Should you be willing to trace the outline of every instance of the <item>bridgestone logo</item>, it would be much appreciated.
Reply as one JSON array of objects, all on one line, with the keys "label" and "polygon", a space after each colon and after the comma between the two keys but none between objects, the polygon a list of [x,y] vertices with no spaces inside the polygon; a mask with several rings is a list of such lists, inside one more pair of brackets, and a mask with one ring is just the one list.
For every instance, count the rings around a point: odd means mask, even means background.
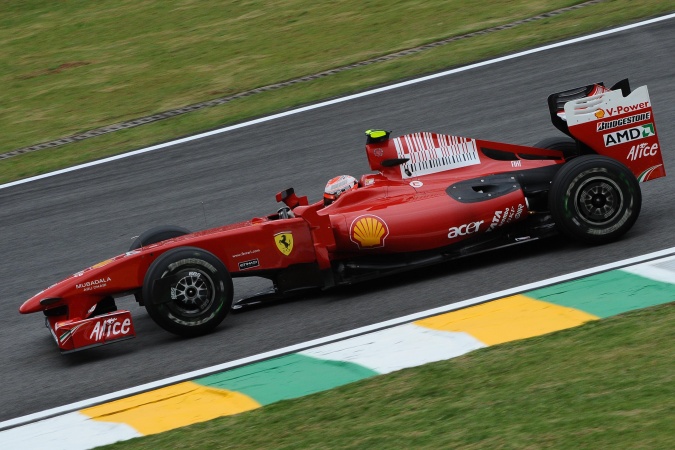
[{"label": "bridgestone logo", "polygon": [[649,120],[651,119],[651,112],[644,113],[635,115],[620,119],[601,122],[597,123],[597,131],[603,131],[616,128],[638,122]]},{"label": "bridgestone logo", "polygon": [[167,267],[168,271],[172,271],[177,268],[186,265],[201,266],[207,268],[211,272],[216,274],[217,270],[213,265],[202,259],[194,258],[186,258],[170,264]]}]

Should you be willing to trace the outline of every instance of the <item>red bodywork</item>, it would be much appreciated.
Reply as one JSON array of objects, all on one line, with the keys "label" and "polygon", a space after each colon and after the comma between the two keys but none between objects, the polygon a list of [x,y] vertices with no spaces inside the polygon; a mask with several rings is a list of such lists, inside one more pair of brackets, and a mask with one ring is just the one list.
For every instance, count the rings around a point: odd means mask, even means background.
[{"label": "red bodywork", "polygon": [[[366,155],[373,174],[363,175],[357,189],[346,192],[327,208],[322,203],[308,204],[306,197],[298,198],[290,190],[277,195],[293,210],[290,218],[275,214],[174,238],[125,253],[81,271],[35,295],[19,308],[23,314],[44,311],[50,328],[60,349],[66,352],[133,337],[134,331],[130,311],[117,310],[102,314],[95,309],[103,300],[123,296],[141,290],[148,267],[164,252],[179,247],[197,247],[208,251],[222,261],[232,276],[261,276],[272,279],[280,292],[306,287],[324,287],[360,280],[359,276],[346,277],[345,267],[356,269],[376,264],[385,269],[402,269],[415,254],[414,263],[422,263],[442,250],[458,248],[460,253],[469,251],[468,243],[480,242],[517,223],[532,219],[538,212],[532,201],[550,182],[558,167],[566,163],[568,157],[559,151],[429,133],[419,133],[392,138],[385,132],[369,132]],[[621,92],[591,85],[581,97],[564,102],[564,110],[551,112],[566,124],[568,133],[590,152],[606,155],[623,163],[643,182],[665,175],[650,102],[645,86],[626,96]],[[381,262],[404,254],[399,263],[388,266]],[[527,187],[528,181],[542,186]]]}]

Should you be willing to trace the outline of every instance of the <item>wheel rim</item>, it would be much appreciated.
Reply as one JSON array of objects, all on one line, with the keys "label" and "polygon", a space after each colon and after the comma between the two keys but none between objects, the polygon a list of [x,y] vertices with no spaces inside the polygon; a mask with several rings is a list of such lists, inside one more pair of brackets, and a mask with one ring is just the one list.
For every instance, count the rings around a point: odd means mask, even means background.
[{"label": "wheel rim", "polygon": [[199,269],[180,270],[176,275],[178,281],[171,286],[171,297],[174,301],[169,305],[175,314],[185,317],[195,317],[199,316],[209,309],[214,303],[216,296],[216,291],[214,283],[209,274]]},{"label": "wheel rim", "polygon": [[576,199],[576,209],[579,218],[592,225],[597,226],[605,225],[613,220],[622,210],[624,200],[620,187],[612,180],[605,177],[595,177],[585,181],[578,189]]}]

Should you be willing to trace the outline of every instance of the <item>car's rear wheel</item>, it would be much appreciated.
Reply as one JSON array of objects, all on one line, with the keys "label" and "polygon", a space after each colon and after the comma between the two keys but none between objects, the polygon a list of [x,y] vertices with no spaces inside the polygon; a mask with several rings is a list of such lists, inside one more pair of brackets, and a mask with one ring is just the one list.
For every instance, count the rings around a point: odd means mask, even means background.
[{"label": "car's rear wheel", "polygon": [[[145,246],[157,243],[166,240],[189,234],[190,230],[182,227],[170,225],[164,225],[160,226],[154,227],[144,232],[135,239],[130,246],[129,251],[137,250]],[[139,305],[144,306],[144,301],[141,291],[136,291],[134,296]]]},{"label": "car's rear wheel", "polygon": [[575,158],[563,165],[554,178],[549,193],[549,204],[551,213],[558,229],[564,234],[576,240],[593,244],[602,244],[616,240],[628,231],[638,218],[641,207],[641,195],[639,183],[631,171],[621,163],[608,157],[597,155],[586,155]]},{"label": "car's rear wheel", "polygon": [[231,308],[233,297],[233,286],[231,276],[222,262],[214,255],[204,250],[193,247],[180,247],[166,252],[151,264],[145,277],[142,294],[145,300],[145,307],[152,319],[165,330],[181,336],[197,336],[210,332],[223,321]]},{"label": "car's rear wheel", "polygon": [[579,153],[577,142],[573,139],[569,137],[549,137],[551,138],[546,138],[536,143],[533,147],[560,151],[565,159],[575,156]]}]

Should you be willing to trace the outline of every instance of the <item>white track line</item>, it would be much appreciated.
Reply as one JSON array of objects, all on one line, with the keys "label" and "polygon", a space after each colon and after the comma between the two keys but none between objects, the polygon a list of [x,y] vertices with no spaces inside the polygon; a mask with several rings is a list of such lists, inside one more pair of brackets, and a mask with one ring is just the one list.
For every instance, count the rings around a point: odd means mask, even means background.
[{"label": "white track line", "polygon": [[[639,263],[675,253],[675,247],[640,256],[509,289],[391,320],[295,345],[172,377],[105,395],[5,421],[0,423],[1,430],[59,415],[154,389],[285,354],[300,351],[323,344],[414,321],[422,318],[463,308],[491,300],[601,272]],[[372,90],[265,117],[158,145],[49,173],[1,185],[1,189],[109,162],[187,142],[315,109],[398,88],[532,54],[592,39],[675,18],[675,13],[645,21],[509,55]]]},{"label": "white track line", "polygon": [[424,318],[444,313],[551,285],[607,271],[641,263],[675,254],[675,247],[583,270],[473,298],[455,303],[348,331],[240,359],[133,387],[108,394],[8,420],[0,423],[0,430],[6,429],[60,415],[159,388],[197,378],[282,355],[306,350],[317,346],[342,340],[375,331],[412,322]]},{"label": "white track line", "polygon": [[675,13],[636,23],[541,47],[481,62],[391,85],[311,105],[238,124],[141,149],[64,169],[0,185],[0,189],[2,189],[66,173],[138,155],[197,140],[214,135],[274,120],[296,114],[387,91],[466,71],[541,52],[613,34],[675,18]]}]

